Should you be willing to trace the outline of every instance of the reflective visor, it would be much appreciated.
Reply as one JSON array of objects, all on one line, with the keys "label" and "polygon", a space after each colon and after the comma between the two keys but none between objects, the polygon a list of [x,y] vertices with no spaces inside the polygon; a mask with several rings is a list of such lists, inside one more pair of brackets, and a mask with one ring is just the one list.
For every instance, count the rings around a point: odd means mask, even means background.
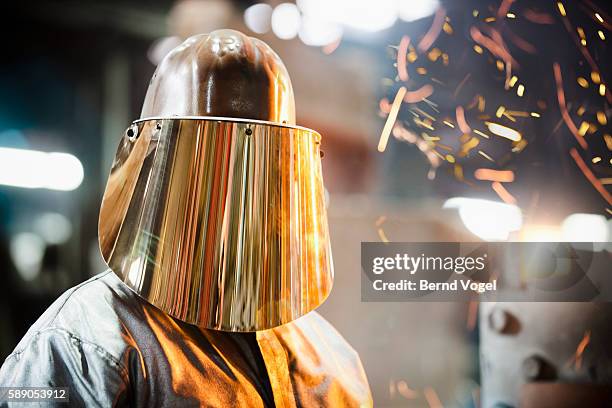
[{"label": "reflective visor", "polygon": [[320,135],[312,130],[260,121],[205,117],[146,119],[135,122],[120,142],[102,201],[99,223],[99,241],[103,257],[111,269],[140,296],[170,315],[188,323],[211,329],[234,331],[251,331],[268,329],[291,321],[311,311],[323,302],[331,290],[333,275],[320,160]]}]

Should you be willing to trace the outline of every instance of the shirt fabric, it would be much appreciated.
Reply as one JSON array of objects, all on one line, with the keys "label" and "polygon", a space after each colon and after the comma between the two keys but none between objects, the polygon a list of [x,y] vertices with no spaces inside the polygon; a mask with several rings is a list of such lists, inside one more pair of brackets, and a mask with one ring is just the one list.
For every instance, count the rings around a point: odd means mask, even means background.
[{"label": "shirt fabric", "polygon": [[[251,333],[227,332],[203,329],[178,321],[143,300],[122,283],[114,273],[107,271],[69,290],[56,300],[30,329],[0,369],[0,386],[41,387],[68,387],[71,406],[99,406],[172,407],[195,406],[218,407],[371,407],[372,401],[368,383],[358,355],[331,325],[316,312],[312,312],[290,323],[268,330]],[[8,406],[6,402],[0,401],[0,407]]]}]

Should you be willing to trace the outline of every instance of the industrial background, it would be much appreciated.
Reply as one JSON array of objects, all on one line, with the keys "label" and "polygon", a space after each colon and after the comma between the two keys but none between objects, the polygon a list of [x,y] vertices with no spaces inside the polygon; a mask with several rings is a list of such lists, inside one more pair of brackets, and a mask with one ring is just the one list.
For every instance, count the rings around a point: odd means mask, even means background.
[{"label": "industrial background", "polygon": [[610,21],[606,1],[409,0],[301,0],[296,2],[230,0],[80,1],[15,1],[3,5],[3,47],[0,68],[0,262],[5,290],[0,298],[0,358],[4,359],[43,310],[65,289],[106,269],[97,244],[98,209],[115,149],[128,124],[138,117],[150,77],[165,54],[190,35],[230,27],[265,40],[283,59],[291,76],[296,97],[297,122],[323,134],[325,186],[329,193],[329,218],[336,278],[332,295],[319,310],[360,353],[377,407],[409,407],[544,406],[540,398],[591,401],[593,407],[610,397],[612,350],[609,345],[612,310],[607,305],[551,304],[482,305],[471,303],[363,303],[360,298],[360,242],[365,241],[601,241],[610,248],[612,205],[612,137],[608,121],[612,99],[606,81],[610,75]]}]

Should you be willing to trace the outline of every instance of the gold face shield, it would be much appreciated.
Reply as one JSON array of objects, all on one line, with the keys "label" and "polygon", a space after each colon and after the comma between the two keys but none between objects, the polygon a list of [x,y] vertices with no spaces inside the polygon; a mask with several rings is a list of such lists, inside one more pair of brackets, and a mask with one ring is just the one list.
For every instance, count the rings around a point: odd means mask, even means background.
[{"label": "gold face shield", "polygon": [[103,199],[99,222],[99,240],[103,257],[111,269],[136,293],[163,311],[183,321],[206,328],[233,331],[251,331],[267,329],[289,322],[311,311],[323,302],[331,290],[333,275],[320,160],[320,135],[310,129],[256,120],[209,117],[172,117],[144,119],[134,122],[120,142]]}]

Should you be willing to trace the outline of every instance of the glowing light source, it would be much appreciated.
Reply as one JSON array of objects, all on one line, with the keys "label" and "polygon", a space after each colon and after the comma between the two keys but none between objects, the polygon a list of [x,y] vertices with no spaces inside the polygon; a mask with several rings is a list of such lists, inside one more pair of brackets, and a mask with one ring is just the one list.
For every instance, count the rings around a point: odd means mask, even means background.
[{"label": "glowing light source", "polygon": [[10,253],[14,264],[20,276],[26,281],[32,281],[39,275],[45,248],[45,242],[41,237],[35,234],[25,232],[17,234],[11,239],[10,246]]},{"label": "glowing light source", "polygon": [[497,123],[489,122],[485,122],[490,132],[513,141],[520,141],[522,137],[520,133],[515,130]]},{"label": "glowing light source", "polygon": [[265,3],[258,3],[247,8],[244,13],[244,20],[247,27],[252,31],[259,34],[263,34],[269,31],[271,26],[271,18],[273,10],[271,6]]},{"label": "glowing light source", "polygon": [[76,189],[82,182],[84,175],[82,164],[76,157],[70,154],[53,152],[49,153],[31,150],[0,147],[0,184],[5,185],[26,188],[42,188],[54,190],[67,191]]},{"label": "glowing light source", "polygon": [[376,1],[368,0],[297,0],[298,6],[306,16],[326,22],[340,24],[354,29],[372,32],[383,30],[393,25],[397,19],[398,15],[398,3],[394,0],[380,0]]},{"label": "glowing light source", "polygon": [[49,244],[59,245],[67,241],[70,237],[72,233],[72,222],[65,216],[58,213],[53,213],[44,213],[34,220],[34,229],[38,234],[41,237]]},{"label": "glowing light source", "polygon": [[570,242],[606,242],[611,238],[606,218],[602,215],[594,214],[577,213],[569,216],[564,220],[561,226],[563,240]]},{"label": "glowing light source", "polygon": [[500,241],[507,240],[511,232],[520,230],[522,226],[522,214],[520,209],[516,205],[481,199],[458,197],[447,200],[442,207],[448,209],[456,208],[463,223],[468,230],[483,240],[492,241]]},{"label": "glowing light source", "polygon": [[439,6],[439,0],[414,0],[412,1],[402,1],[398,2],[399,10],[399,15],[400,19],[408,22],[413,21],[424,18],[435,13],[435,12]]},{"label": "glowing light source", "polygon": [[285,39],[287,40],[296,37],[300,28],[301,20],[301,15],[296,5],[292,3],[281,3],[273,11],[271,17],[271,26],[275,35],[281,39]]},{"label": "glowing light source", "polygon": [[299,32],[299,37],[304,44],[312,46],[324,46],[333,43],[341,38],[342,34],[342,27],[338,24],[318,19],[308,16],[303,16],[302,23]]}]

